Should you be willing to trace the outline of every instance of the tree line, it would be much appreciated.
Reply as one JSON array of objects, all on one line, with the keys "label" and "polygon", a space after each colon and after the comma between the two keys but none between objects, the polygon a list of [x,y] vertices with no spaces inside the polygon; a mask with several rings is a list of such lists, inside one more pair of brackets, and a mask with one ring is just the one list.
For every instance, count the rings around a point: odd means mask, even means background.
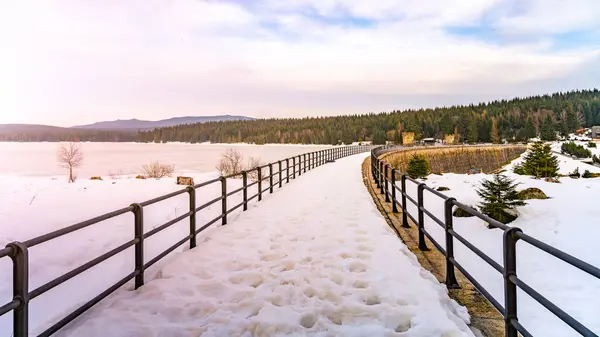
[{"label": "tree line", "polygon": [[205,142],[222,143],[232,143],[241,142],[261,144],[270,143],[333,144],[369,141],[380,144],[386,141],[402,142],[401,132],[413,132],[417,140],[430,137],[441,138],[451,133],[459,142],[474,143],[480,142],[523,141],[535,137],[540,137],[545,140],[554,140],[557,134],[567,135],[584,126],[600,125],[600,92],[596,89],[504,100],[497,100],[493,102],[428,109],[410,110],[331,117],[261,119],[252,121],[232,121],[173,126],[139,133],[137,140],[141,142],[166,142],[173,141],[195,143]]},{"label": "tree line", "polygon": [[134,142],[138,140],[138,136],[137,132],[117,131],[95,130],[64,128],[41,126],[32,126],[24,125],[22,126],[0,127],[0,142],[68,142],[72,141],[93,142]]},{"label": "tree line", "polygon": [[503,140],[510,142],[524,141],[534,137],[540,137],[544,140],[554,140],[557,134],[566,135],[583,126],[600,125],[600,93],[598,89],[563,92],[546,95],[495,101],[484,103],[427,109],[409,110],[330,117],[260,119],[248,121],[227,121],[182,125],[138,132],[85,130],[57,128],[49,129],[35,129],[7,132],[0,129],[0,141],[66,141],[76,139],[83,141],[116,142],[146,142],[231,143],[244,142],[249,143],[334,144],[370,141],[377,145],[390,141],[402,143],[402,132],[413,132],[416,140],[433,137],[442,139],[445,135],[453,135],[458,142],[464,143],[492,142],[497,144]]}]

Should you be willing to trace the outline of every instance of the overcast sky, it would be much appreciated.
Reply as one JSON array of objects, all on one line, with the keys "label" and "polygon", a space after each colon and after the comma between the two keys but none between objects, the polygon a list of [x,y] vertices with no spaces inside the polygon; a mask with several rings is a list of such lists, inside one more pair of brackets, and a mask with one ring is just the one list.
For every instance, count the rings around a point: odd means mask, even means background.
[{"label": "overcast sky", "polygon": [[69,126],[103,120],[138,118],[157,119],[187,115],[239,114],[257,117],[294,117],[376,112],[407,108],[429,107],[600,86],[600,1],[594,0],[213,0],[91,0],[81,1],[5,0],[0,2],[0,123],[33,123]]}]

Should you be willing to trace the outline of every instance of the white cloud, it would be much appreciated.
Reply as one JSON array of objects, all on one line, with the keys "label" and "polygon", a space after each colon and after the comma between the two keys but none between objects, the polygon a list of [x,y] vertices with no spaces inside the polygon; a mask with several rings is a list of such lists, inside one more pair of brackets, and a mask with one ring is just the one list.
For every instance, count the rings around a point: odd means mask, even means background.
[{"label": "white cloud", "polygon": [[[500,9],[500,15],[488,25],[532,32],[529,20],[549,20],[553,15],[551,9],[539,7],[542,0],[530,0],[521,12],[507,17],[506,1],[494,0],[367,1],[297,0],[289,2],[266,0],[261,5],[245,6],[240,2],[185,0],[177,1],[157,0],[113,1],[33,1],[5,2],[0,5],[0,41],[5,52],[0,53],[0,122],[75,124],[104,119],[136,117],[153,118],[190,114],[238,113],[261,117],[351,113],[440,104],[457,102],[450,95],[477,100],[509,95],[520,95],[522,91],[535,91],[543,81],[577,85],[577,81],[565,80],[598,57],[598,46],[584,46],[567,52],[550,50],[545,35],[530,43],[500,45],[451,35],[444,28],[450,25],[470,25]],[[593,27],[595,22],[584,15],[585,2],[580,0],[573,14],[564,16],[562,28],[553,28],[552,32]],[[342,15],[373,19],[375,24],[361,27],[341,24]],[[322,18],[311,15],[310,8]]]},{"label": "white cloud", "polygon": [[519,4],[522,8],[521,12],[513,15],[509,12],[505,12],[504,15],[500,16],[494,26],[507,33],[518,34],[557,34],[576,31],[589,30],[600,30],[600,22],[597,17],[600,17],[600,2],[596,0],[528,0]]}]

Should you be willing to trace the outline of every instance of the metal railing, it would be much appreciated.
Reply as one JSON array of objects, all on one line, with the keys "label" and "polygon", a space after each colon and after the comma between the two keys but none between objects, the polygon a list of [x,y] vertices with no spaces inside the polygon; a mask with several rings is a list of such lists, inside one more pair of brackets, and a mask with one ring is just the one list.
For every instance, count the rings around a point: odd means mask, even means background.
[{"label": "metal railing", "polygon": [[[298,155],[242,172],[209,180],[144,202],[138,203],[61,229],[23,242],[13,242],[0,249],[0,258],[11,257],[13,264],[13,299],[0,307],[0,317],[13,311],[13,333],[15,337],[26,337],[29,332],[29,305],[30,301],[129,248],[134,246],[135,258],[135,267],[133,271],[111,286],[42,332],[39,336],[50,336],[109,295],[133,279],[136,289],[144,285],[144,271],[188,241],[190,250],[196,246],[196,236],[212,225],[220,221],[222,226],[227,224],[227,215],[241,207],[246,211],[250,201],[256,198],[260,202],[264,193],[273,193],[275,187],[282,188],[284,181],[288,183],[308,170],[313,169],[330,161],[371,150],[373,146],[367,145],[337,147]],[[131,240],[44,284],[29,292],[29,264],[28,253],[30,248],[126,213],[134,213],[134,235]],[[149,231],[144,232],[144,207],[184,194],[189,194],[189,211]],[[144,263],[144,244],[145,240],[179,222],[189,217],[189,234],[149,261]],[[212,184],[221,184],[221,194],[213,199],[199,206],[196,205],[196,190]],[[198,228],[195,215],[217,202],[221,202],[221,214]],[[241,176],[243,187],[231,191],[227,191],[227,179]],[[241,192],[244,200],[235,206],[228,207],[228,197]],[[248,189],[257,184],[257,194],[248,197]],[[248,183],[249,174],[256,170],[256,181]],[[263,176],[263,170],[268,168],[268,175]],[[267,186],[263,188],[265,180]],[[273,171],[275,166],[278,171]]]},{"label": "metal railing", "polygon": [[[538,292],[518,277],[516,268],[517,262],[516,246],[517,241],[521,240],[583,271],[588,274],[600,279],[600,269],[532,237],[524,233],[520,228],[508,226],[493,219],[462,203],[435,190],[423,183],[399,172],[388,163],[379,159],[380,155],[386,152],[399,150],[402,148],[391,146],[383,146],[371,150],[371,170],[372,176],[381,194],[385,195],[385,202],[392,202],[392,212],[399,213],[398,206],[402,212],[402,227],[410,227],[408,219],[418,226],[418,248],[422,251],[429,250],[426,244],[425,237],[445,256],[446,267],[445,284],[450,289],[459,287],[455,274],[455,266],[504,317],[505,325],[505,337],[516,337],[519,333],[523,336],[528,337],[533,335],[518,321],[517,306],[517,287],[523,291],[573,329],[583,336],[598,336],[593,332]],[[453,228],[453,207],[457,207],[474,216],[503,231],[503,264],[498,263],[456,232]],[[457,261],[454,256],[454,246],[455,238],[503,276],[504,282],[504,306],[500,303],[470,274],[468,270]],[[424,203],[424,190],[440,198],[444,205],[444,220],[439,219],[426,209]],[[424,225],[425,214],[443,229],[445,234],[443,246],[433,238]],[[417,185],[417,200],[408,195],[406,187],[407,181]],[[416,206],[418,211],[417,218],[409,213],[407,201]],[[397,175],[401,178],[399,188],[396,183]],[[401,196],[401,202],[397,198],[397,191]]]}]

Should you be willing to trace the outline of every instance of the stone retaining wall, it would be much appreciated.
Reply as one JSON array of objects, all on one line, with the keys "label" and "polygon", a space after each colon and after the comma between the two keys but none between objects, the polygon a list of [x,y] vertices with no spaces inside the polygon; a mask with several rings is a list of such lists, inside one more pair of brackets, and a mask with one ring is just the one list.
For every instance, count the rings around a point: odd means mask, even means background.
[{"label": "stone retaining wall", "polygon": [[447,173],[449,172],[461,174],[470,173],[490,173],[497,170],[511,161],[517,158],[528,149],[526,145],[509,145],[483,146],[445,146],[410,148],[401,148],[395,151],[382,154],[381,157],[388,163],[401,172],[405,172],[409,162],[413,155],[417,154],[425,156],[429,163],[431,173]]}]

